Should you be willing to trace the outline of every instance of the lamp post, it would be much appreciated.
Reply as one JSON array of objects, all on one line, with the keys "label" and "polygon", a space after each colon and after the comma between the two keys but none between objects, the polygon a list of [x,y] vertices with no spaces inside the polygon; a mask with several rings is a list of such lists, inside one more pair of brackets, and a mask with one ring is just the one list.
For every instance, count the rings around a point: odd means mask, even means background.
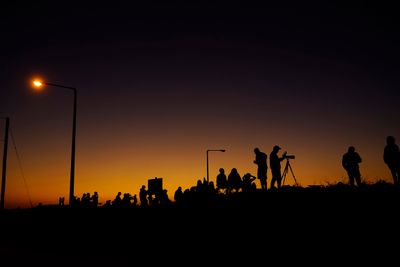
[{"label": "lamp post", "polygon": [[208,149],[206,152],[206,160],[207,176],[207,185],[209,182],[209,157],[208,155],[210,151],[215,151],[224,152],[227,150],[223,149]]},{"label": "lamp post", "polygon": [[68,86],[61,85],[47,82],[43,82],[38,80],[33,80],[33,84],[35,88],[39,89],[44,85],[52,86],[72,90],[74,95],[73,112],[73,117],[72,138],[71,159],[70,177],[70,181],[69,202],[70,207],[74,198],[74,189],[75,167],[75,153],[76,131],[76,125],[77,103],[77,92],[76,88]]},{"label": "lamp post", "polygon": [[1,192],[0,209],[4,209],[5,194],[6,178],[7,157],[8,142],[9,124],[10,119],[7,117],[3,119],[5,119],[5,132],[4,143],[3,154],[3,158],[2,175]]}]

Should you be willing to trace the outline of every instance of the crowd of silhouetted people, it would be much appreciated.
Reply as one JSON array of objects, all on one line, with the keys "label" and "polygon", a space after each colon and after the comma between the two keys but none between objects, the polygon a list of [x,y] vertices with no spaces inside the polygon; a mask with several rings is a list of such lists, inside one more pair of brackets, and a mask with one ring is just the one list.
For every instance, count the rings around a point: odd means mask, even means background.
[{"label": "crowd of silhouetted people", "polygon": [[[269,187],[267,185],[268,161],[268,155],[257,148],[254,149],[255,157],[253,163],[257,165],[257,177],[247,172],[242,176],[236,168],[232,168],[227,175],[224,168],[220,168],[218,174],[215,179],[216,183],[204,179],[198,179],[196,185],[186,189],[179,186],[173,194],[173,200],[170,200],[166,189],[161,188],[151,190],[142,184],[138,194],[139,200],[136,194],[124,193],[118,192],[113,200],[106,200],[105,203],[99,203],[99,196],[97,192],[91,193],[85,193],[80,197],[73,197],[71,204],[72,206],[85,208],[102,207],[106,208],[111,207],[117,208],[167,206],[172,203],[179,205],[190,203],[205,202],[215,201],[217,198],[226,197],[236,193],[242,193],[246,194],[258,191],[262,192],[271,191],[276,191],[282,188],[285,176],[288,171],[288,163],[289,159],[294,159],[294,156],[289,156],[285,151],[280,157],[278,154],[281,149],[278,145],[274,145],[269,155],[269,166],[272,175]],[[341,165],[347,172],[350,187],[362,187],[362,178],[359,165],[362,161],[361,157],[354,146],[349,146],[347,151],[342,157]],[[400,152],[393,136],[387,136],[383,156],[384,163],[388,166],[393,178],[393,184],[398,186],[400,177]],[[286,159],[287,163],[282,174],[281,162]],[[59,197],[59,206],[64,206],[64,197]],[[256,185],[257,178],[261,187],[258,189]]]}]

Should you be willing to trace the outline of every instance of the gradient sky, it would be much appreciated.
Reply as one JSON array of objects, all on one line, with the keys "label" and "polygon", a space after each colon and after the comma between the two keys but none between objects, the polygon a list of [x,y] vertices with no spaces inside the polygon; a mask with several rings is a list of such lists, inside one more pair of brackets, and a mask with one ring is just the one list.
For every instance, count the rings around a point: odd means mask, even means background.
[{"label": "gradient sky", "polygon": [[[253,149],[257,147],[269,154],[276,143],[297,158],[291,163],[298,182],[303,185],[347,182],[347,176],[341,165],[341,158],[349,145],[354,145],[364,161],[360,166],[363,178],[370,183],[381,179],[391,182],[390,173],[383,161],[383,151],[386,135],[393,135],[400,139],[399,114],[399,20],[395,7],[362,4],[341,6],[333,3],[326,4],[312,3],[303,5],[286,2],[269,6],[250,6],[234,1],[218,4],[146,4],[128,5],[115,1],[108,3],[76,3],[72,1],[36,1],[32,4],[12,0],[1,8],[0,25],[1,32],[0,57],[0,118],[9,115],[26,182],[26,186],[10,139],[6,199],[6,207],[28,206],[30,197],[33,203],[57,203],[59,195],[68,198],[72,115],[72,91],[47,86],[41,93],[33,91],[29,82],[36,76],[46,81],[76,87],[78,91],[78,112],[75,192],[79,197],[85,192],[99,191],[100,203],[113,198],[118,191],[136,194],[149,178],[162,177],[171,198],[178,185],[188,188],[206,176],[206,149],[226,149],[226,153],[210,152],[210,179],[214,181],[220,167],[228,171],[235,166],[241,175],[247,172],[256,174]],[[2,147],[3,143],[4,122],[0,124]],[[287,183],[293,184],[292,177],[288,176]]]}]

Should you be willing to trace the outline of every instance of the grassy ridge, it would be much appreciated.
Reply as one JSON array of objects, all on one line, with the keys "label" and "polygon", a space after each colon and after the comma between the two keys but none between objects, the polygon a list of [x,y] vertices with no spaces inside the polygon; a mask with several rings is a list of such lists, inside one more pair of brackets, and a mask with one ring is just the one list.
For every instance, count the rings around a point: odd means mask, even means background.
[{"label": "grassy ridge", "polygon": [[84,258],[89,263],[99,263],[119,261],[132,263],[139,257],[144,257],[148,260],[167,264],[182,260],[183,254],[199,262],[210,261],[213,256],[217,262],[233,263],[237,261],[247,261],[280,257],[288,261],[292,254],[300,259],[315,259],[310,256],[314,254],[325,257],[355,259],[362,256],[361,260],[384,253],[387,258],[395,247],[388,244],[397,244],[400,226],[398,216],[400,199],[399,188],[385,183],[379,183],[359,188],[351,188],[342,184],[319,187],[286,187],[279,191],[240,193],[208,199],[203,196],[199,200],[188,205],[121,209],[106,208],[88,209],[74,209],[50,206],[23,210],[5,210],[0,215],[0,227],[4,230],[0,243],[0,251],[7,259],[24,261],[30,258],[12,257],[18,255],[27,255],[41,263],[57,261],[57,265],[79,263]]}]

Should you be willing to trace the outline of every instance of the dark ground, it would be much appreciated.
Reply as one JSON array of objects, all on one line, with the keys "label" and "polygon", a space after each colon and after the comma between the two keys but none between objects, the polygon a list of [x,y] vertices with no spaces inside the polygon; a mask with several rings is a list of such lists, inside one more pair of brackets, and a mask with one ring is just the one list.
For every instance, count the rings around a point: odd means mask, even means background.
[{"label": "dark ground", "polygon": [[256,264],[271,265],[272,263],[281,265],[293,263],[300,264],[339,265],[377,263],[381,266],[398,263],[399,247],[399,189],[387,186],[380,188],[370,188],[359,190],[341,189],[330,190],[318,188],[303,190],[289,190],[278,192],[255,193],[248,195],[238,194],[230,198],[210,204],[205,204],[182,207],[177,206],[127,209],[74,209],[45,206],[26,210],[6,210],[0,213],[0,224],[2,231],[0,242],[0,253],[2,261],[9,262],[5,266],[20,266],[36,264],[54,266],[75,266],[92,265],[109,266],[143,264],[149,265],[162,264],[202,265],[209,264],[238,265],[242,263],[251,266]]}]

